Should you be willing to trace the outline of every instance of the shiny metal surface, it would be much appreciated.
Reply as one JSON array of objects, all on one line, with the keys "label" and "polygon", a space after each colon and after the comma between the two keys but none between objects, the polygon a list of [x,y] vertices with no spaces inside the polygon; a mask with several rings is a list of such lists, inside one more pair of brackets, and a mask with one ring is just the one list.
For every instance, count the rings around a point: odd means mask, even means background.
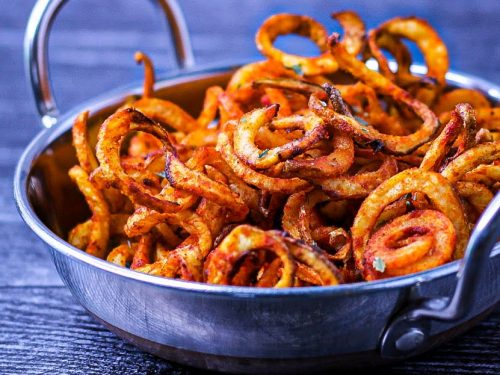
[{"label": "shiny metal surface", "polygon": [[[84,307],[109,326],[145,349],[184,363],[227,371],[257,372],[262,359],[279,361],[283,371],[346,365],[342,358],[358,358],[353,364],[381,362],[405,357],[407,353],[384,357],[379,351],[379,343],[389,321],[399,312],[421,299],[452,296],[460,263],[456,262],[414,275],[366,283],[348,284],[335,287],[290,288],[282,290],[210,285],[156,277],[125,269],[83,253],[63,240],[69,228],[85,217],[85,204],[66,176],[66,171],[76,160],[70,142],[69,130],[75,115],[85,109],[90,109],[94,125],[124,101],[124,97],[140,91],[139,85],[135,88],[123,89],[84,104],[62,118],[55,127],[43,131],[29,146],[19,162],[14,183],[16,201],[22,217],[30,227],[48,246],[61,277],[74,295]],[[500,245],[491,252],[488,263],[478,275],[477,288],[471,297],[471,308],[460,319],[450,322],[426,321],[427,336],[417,352],[426,350],[457,332],[456,328],[491,309],[500,299]],[[230,76],[231,68],[216,68],[190,72],[182,76],[163,79],[158,84],[158,95],[179,103],[193,113],[198,112],[204,89],[214,84],[224,84]],[[458,77],[460,83],[492,93],[499,89],[483,81],[452,73],[451,77]],[[235,366],[243,358],[247,366]],[[302,358],[301,367],[297,367],[297,358]]]},{"label": "shiny metal surface", "polygon": [[[42,125],[48,128],[52,127],[57,121],[59,113],[52,91],[48,65],[48,40],[52,24],[58,13],[68,0],[39,0],[35,5],[29,19],[24,41],[25,59],[25,69],[38,111],[41,117]],[[175,50],[176,60],[180,69],[188,68],[194,65],[194,58],[189,35],[184,18],[176,0],[155,0],[154,2],[165,14]]]}]

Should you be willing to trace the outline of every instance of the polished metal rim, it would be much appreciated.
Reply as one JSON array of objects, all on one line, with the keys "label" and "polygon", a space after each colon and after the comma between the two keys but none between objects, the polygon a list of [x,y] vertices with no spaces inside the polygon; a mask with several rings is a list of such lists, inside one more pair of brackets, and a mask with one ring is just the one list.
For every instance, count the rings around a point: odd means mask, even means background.
[{"label": "polished metal rim", "polygon": [[[310,297],[321,295],[346,295],[373,292],[389,288],[399,288],[444,277],[457,272],[459,268],[459,261],[454,261],[433,269],[410,275],[375,281],[344,284],[333,286],[293,288],[278,289],[214,285],[204,283],[165,278],[146,274],[131,270],[92,256],[74,247],[51,231],[38,217],[29,203],[27,192],[27,180],[33,160],[52,142],[69,129],[74,118],[81,110],[90,108],[94,111],[110,107],[119,103],[126,95],[140,92],[140,84],[125,86],[86,102],[64,115],[56,125],[39,133],[28,146],[22,155],[16,168],[14,180],[14,195],[18,209],[24,221],[45,243],[60,253],[73,259],[125,278],[168,288],[177,289],[188,292],[206,293],[236,297],[280,297],[287,296]],[[182,72],[181,77],[174,74],[163,77],[156,85],[157,89],[228,71],[242,65],[242,61],[223,67],[205,67]],[[482,79],[469,75],[450,71],[446,76],[449,83],[462,87],[478,89],[486,93],[492,98],[500,101],[500,87]],[[421,65],[412,65],[412,72],[425,75],[426,67]],[[500,244],[497,244],[489,256],[494,257],[500,254]],[[374,68],[370,60],[367,64],[370,68]]]}]

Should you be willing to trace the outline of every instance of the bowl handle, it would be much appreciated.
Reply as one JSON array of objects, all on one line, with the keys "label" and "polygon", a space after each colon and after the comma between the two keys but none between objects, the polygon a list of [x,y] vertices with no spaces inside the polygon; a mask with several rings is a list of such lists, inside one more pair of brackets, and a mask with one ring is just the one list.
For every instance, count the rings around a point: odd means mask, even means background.
[{"label": "bowl handle", "polygon": [[[416,304],[401,311],[388,325],[382,337],[380,348],[382,356],[386,358],[402,358],[414,355],[428,348],[428,340],[430,336],[430,326],[432,321],[442,321],[452,323],[457,322],[467,316],[474,303],[475,295],[479,294],[482,288],[487,287],[481,281],[481,274],[488,266],[490,254],[495,245],[500,238],[500,193],[497,193],[479,219],[469,241],[464,257],[460,263],[455,291],[452,297],[430,298],[421,300]],[[496,303],[500,298],[500,291],[496,290]]]},{"label": "bowl handle", "polygon": [[[31,13],[28,23],[24,43],[25,71],[34,96],[36,106],[44,127],[49,128],[58,122],[59,112],[52,93],[52,89],[49,77],[48,60],[48,38],[52,24],[58,13],[67,0],[38,0]],[[162,9],[167,19],[167,24],[170,29],[176,56],[178,67],[184,69],[194,65],[194,60],[191,43],[185,20],[181,10],[176,0],[155,0],[156,4]]]}]

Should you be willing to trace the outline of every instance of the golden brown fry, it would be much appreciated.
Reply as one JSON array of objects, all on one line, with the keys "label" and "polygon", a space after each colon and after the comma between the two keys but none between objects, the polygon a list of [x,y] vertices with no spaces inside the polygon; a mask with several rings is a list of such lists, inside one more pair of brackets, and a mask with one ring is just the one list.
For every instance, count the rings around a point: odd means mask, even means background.
[{"label": "golden brown fry", "polygon": [[76,151],[77,158],[80,165],[84,171],[88,174],[92,173],[98,166],[97,160],[91,147],[89,140],[87,124],[89,113],[88,111],[84,111],[77,116],[73,125],[72,129],[72,133],[73,145]]},{"label": "golden brown fry", "polygon": [[119,245],[110,251],[106,259],[109,262],[116,264],[120,266],[125,267],[132,262],[135,253],[137,249],[137,244],[135,243],[132,244],[128,243]]},{"label": "golden brown fry", "polygon": [[153,64],[150,58],[144,53],[140,51],[137,51],[134,56],[135,60],[138,64],[144,64],[144,75],[143,94],[143,98],[152,98],[154,95],[155,73]]},{"label": "golden brown fry", "polygon": [[372,191],[383,182],[398,172],[398,167],[396,161],[393,157],[385,155],[375,156],[375,158],[379,158],[381,161],[379,168],[375,171],[371,171],[361,172],[351,176],[342,176],[318,180],[317,183],[325,193],[334,199],[351,199],[364,198]]},{"label": "golden brown fry", "polygon": [[[266,19],[258,31],[256,37],[256,41],[257,47],[261,53],[270,59],[278,61],[285,67],[293,70],[300,74],[311,75],[329,73],[335,72],[338,68],[338,64],[328,52],[327,43],[327,39],[328,35],[326,29],[319,23],[310,17],[290,14],[277,14]],[[304,57],[286,53],[275,48],[273,44],[279,35],[295,34],[310,38],[318,47],[322,54],[317,57]]]},{"label": "golden brown fry", "polygon": [[285,242],[294,258],[299,262],[313,269],[318,275],[321,281],[321,285],[336,285],[342,282],[342,277],[340,273],[336,268],[321,251],[319,251],[311,246],[305,244],[298,240],[283,236],[281,232],[274,231],[273,234],[282,238]]},{"label": "golden brown fry", "polygon": [[484,95],[477,90],[460,88],[444,93],[433,107],[434,112],[438,115],[440,115],[443,113],[448,112],[453,110],[457,104],[463,103],[467,103],[476,109],[483,108],[489,108],[491,105]]},{"label": "golden brown fry", "polygon": [[130,107],[138,110],[150,118],[174,130],[186,133],[199,128],[199,124],[195,119],[176,104],[167,100],[165,100],[154,98],[143,98],[133,103]]},{"label": "golden brown fry", "polygon": [[454,251],[456,240],[456,234],[452,222],[442,212],[431,210],[417,210],[396,219],[380,228],[370,239],[362,256],[363,268],[363,277],[367,280],[372,280],[395,276],[399,276],[422,271],[441,265],[451,260]]},{"label": "golden brown fry", "polygon": [[[88,242],[86,245],[85,251],[90,254],[103,259],[107,254],[107,248],[109,237],[109,227],[110,215],[108,206],[100,191],[89,181],[88,175],[80,166],[73,166],[68,173],[70,177],[77,185],[79,189],[83,194],[92,213],[90,231],[88,235]],[[78,245],[85,245],[86,240],[77,242]]]},{"label": "golden brown fry", "polygon": [[227,235],[221,243],[210,255],[205,266],[206,279],[208,283],[229,285],[230,281],[231,272],[233,272],[237,261],[248,252],[263,249],[270,250],[278,256],[283,264],[283,268],[281,276],[275,287],[288,287],[292,286],[293,279],[295,272],[295,265],[290,252],[282,239],[259,229],[248,225],[240,225]]},{"label": "golden brown fry", "polygon": [[472,218],[474,223],[480,215],[486,208],[490,202],[494,197],[491,191],[485,186],[479,183],[473,182],[464,181],[460,181],[455,184],[456,190],[461,197],[469,202],[474,208],[476,212],[476,216]]},{"label": "golden brown fry", "polygon": [[[436,116],[426,105],[412,97],[408,92],[402,89],[380,74],[370,70],[361,62],[345,51],[343,47],[334,36],[331,40],[331,52],[343,68],[366,84],[382,94],[389,96],[411,108],[423,121],[422,125],[414,133],[404,136],[398,136],[381,133],[368,124],[361,123],[351,116],[340,114],[324,105],[311,103],[316,114],[325,119],[329,119],[333,126],[352,134],[361,142],[366,142],[376,149],[382,149],[394,154],[409,154],[430,139],[438,129],[439,122]],[[315,100],[315,95],[311,95],[311,99]]]},{"label": "golden brown fry", "polygon": [[377,60],[381,70],[386,76],[391,77],[392,73],[389,68],[387,60],[377,45],[377,39],[379,35],[386,33],[399,37],[405,38],[415,42],[422,52],[428,69],[427,76],[435,80],[441,85],[445,85],[445,75],[449,68],[448,53],[445,45],[439,36],[435,31],[426,21],[413,17],[401,18],[403,17],[397,17],[384,23],[376,29],[370,31],[368,35],[368,40],[371,51]]},{"label": "golden brown fry", "polygon": [[255,110],[243,116],[236,127],[234,134],[234,149],[239,158],[243,160],[249,165],[258,169],[266,169],[280,162],[294,157],[300,154],[317,143],[326,136],[327,132],[326,127],[321,119],[314,115],[288,117],[276,120],[274,127],[294,129],[302,129],[306,132],[303,137],[294,140],[284,145],[264,150],[259,149],[255,144],[255,138],[259,129],[264,126],[269,126],[272,120],[277,113],[278,105],[273,105],[266,108]]},{"label": "golden brown fry", "polygon": [[488,164],[500,159],[500,142],[494,142],[492,143],[486,143],[478,145],[466,151],[451,161],[441,173],[447,179],[452,183],[457,181],[468,172],[482,164]]},{"label": "golden brown fry", "polygon": [[467,104],[458,104],[453,112],[449,123],[444,128],[438,137],[432,142],[421,163],[420,169],[438,171],[441,166],[451,147],[457,138],[462,135],[461,145],[452,157],[454,157],[473,145],[476,127],[476,123],[473,110],[471,106]]},{"label": "golden brown fry", "polygon": [[162,141],[165,150],[171,150],[172,146],[168,138],[168,133],[162,128],[139,112],[133,109],[126,108],[119,111],[112,115],[104,122],[99,131],[97,147],[97,155],[103,175],[113,184],[120,188],[123,193],[130,198],[132,202],[150,207],[161,212],[177,212],[182,208],[178,203],[166,200],[159,195],[154,195],[149,192],[146,186],[137,182],[130,176],[126,174],[121,165],[120,154],[120,147],[126,135],[131,131],[135,130],[148,132],[158,137]]},{"label": "golden brown fry", "polygon": [[237,175],[247,183],[266,191],[282,193],[287,194],[291,194],[298,191],[309,189],[310,185],[307,181],[297,178],[293,178],[287,179],[270,177],[253,170],[242,162],[235,153],[230,137],[233,135],[231,130],[226,129],[226,131],[220,132],[218,140],[217,149],[221,154],[224,159],[234,172]]},{"label": "golden brown fry", "polygon": [[223,94],[224,90],[219,86],[213,86],[208,88],[206,92],[202,110],[197,119],[197,121],[202,128],[206,128],[215,120],[219,104],[219,95]]},{"label": "golden brown fry", "polygon": [[344,33],[342,42],[349,53],[353,55],[357,55],[363,51],[365,43],[365,27],[364,23],[357,13],[350,11],[344,11],[340,12],[332,13],[331,17],[339,22],[343,29]]},{"label": "golden brown fry", "polygon": [[453,255],[453,259],[459,259],[463,256],[469,235],[469,228],[460,202],[449,182],[438,173],[424,171],[416,169],[408,169],[397,174],[381,184],[364,200],[357,214],[351,229],[356,267],[360,270],[364,270],[365,264],[363,260],[369,238],[379,216],[388,205],[408,193],[421,192],[428,197],[437,210],[441,211],[454,224],[456,236],[456,244]]},{"label": "golden brown fry", "polygon": [[[249,209],[239,196],[231,191],[225,184],[213,180],[201,172],[189,168],[177,159],[172,153],[167,154],[165,169],[166,177],[173,186],[180,189],[205,198],[214,202],[224,207],[228,207],[231,212],[231,217],[233,221],[242,221],[248,213]],[[204,167],[202,165],[197,167]]]}]

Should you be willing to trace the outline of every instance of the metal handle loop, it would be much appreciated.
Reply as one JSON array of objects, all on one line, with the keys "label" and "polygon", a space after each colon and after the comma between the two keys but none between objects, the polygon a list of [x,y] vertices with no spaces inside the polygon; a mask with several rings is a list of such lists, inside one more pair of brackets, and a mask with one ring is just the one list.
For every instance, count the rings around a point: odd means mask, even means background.
[{"label": "metal handle loop", "polygon": [[[477,293],[480,286],[481,271],[487,268],[491,251],[495,248],[495,245],[500,238],[500,193],[497,193],[479,219],[471,236],[463,259],[460,264],[460,268],[457,274],[458,281],[453,296],[449,298],[437,298],[425,299],[415,306],[404,311],[389,324],[382,338],[381,345],[381,354],[388,358],[404,357],[418,353],[424,348],[429,335],[429,327],[432,320],[451,322],[457,321],[465,317],[474,304],[474,297]],[[500,291],[497,291],[497,302],[500,297]]]},{"label": "metal handle loop", "polygon": [[[39,0],[35,5],[29,19],[24,42],[25,70],[35,101],[36,106],[41,118],[44,127],[49,128],[55,124],[59,116],[59,111],[52,93],[51,83],[49,78],[48,57],[48,38],[52,24],[58,13],[67,0]],[[166,16],[175,50],[177,64],[180,69],[184,69],[194,65],[194,58],[189,35],[182,12],[176,0],[155,0],[154,2],[162,9]]]}]

